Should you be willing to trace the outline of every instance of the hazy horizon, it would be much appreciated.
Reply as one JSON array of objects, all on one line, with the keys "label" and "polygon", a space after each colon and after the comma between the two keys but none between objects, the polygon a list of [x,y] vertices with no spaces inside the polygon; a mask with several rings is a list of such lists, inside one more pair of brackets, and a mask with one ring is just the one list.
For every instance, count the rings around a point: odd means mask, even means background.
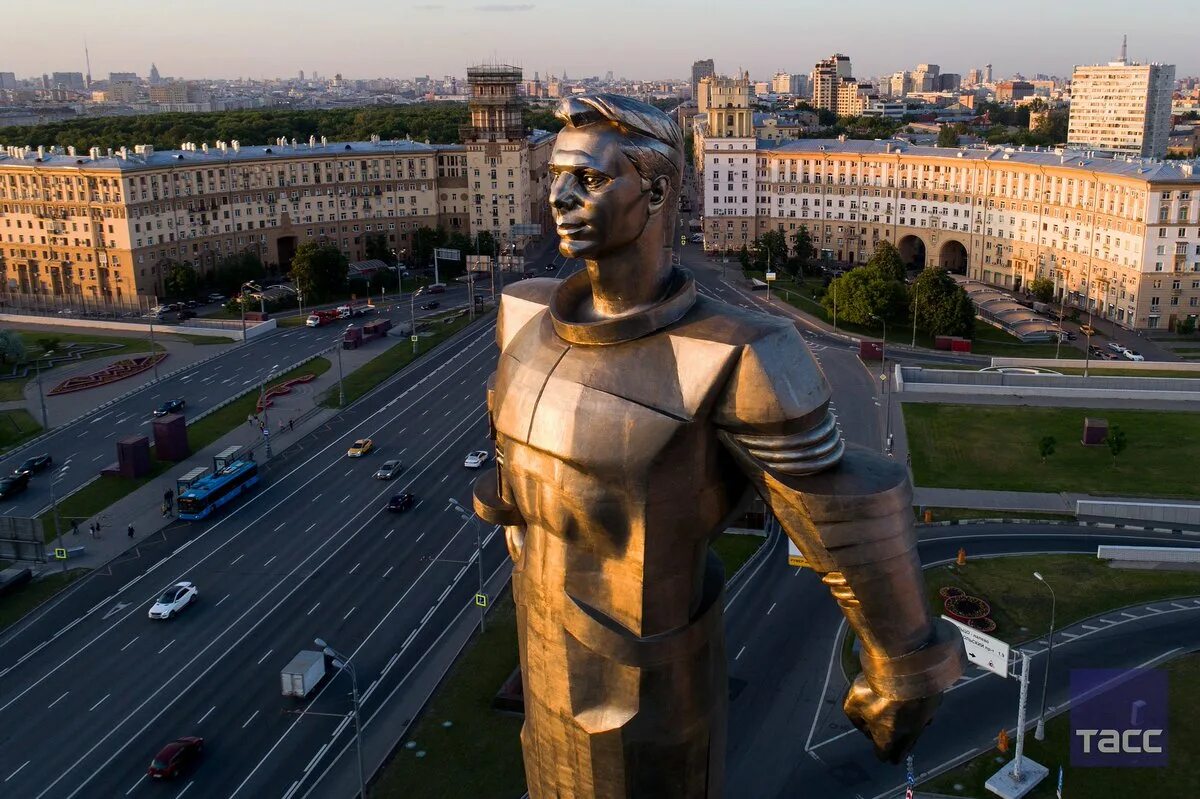
[{"label": "hazy horizon", "polygon": [[312,0],[259,0],[252,6],[219,0],[164,14],[162,0],[122,0],[119,12],[96,13],[94,4],[63,0],[51,15],[13,14],[4,19],[9,40],[0,51],[0,69],[26,78],[56,71],[85,71],[84,40],[90,51],[93,78],[130,70],[146,77],[153,61],[162,75],[188,78],[293,78],[299,70],[352,79],[463,76],[468,65],[485,62],[511,63],[542,75],[603,76],[609,69],[618,77],[649,79],[688,78],[692,61],[712,57],[720,74],[748,69],[753,77],[764,80],[777,71],[807,72],[816,61],[836,51],[850,55],[857,76],[885,74],[927,62],[961,74],[990,62],[997,80],[1015,73],[1068,76],[1074,64],[1104,63],[1117,57],[1122,35],[1128,34],[1131,59],[1175,64],[1177,77],[1200,74],[1200,52],[1193,35],[1200,21],[1200,4],[1192,0],[1148,0],[1135,19],[1123,13],[1129,5],[1113,0],[1052,4],[1020,0],[970,13],[906,6],[880,0],[863,0],[834,8],[768,0],[708,11],[683,0],[529,3],[360,1],[352,6],[332,6]]}]

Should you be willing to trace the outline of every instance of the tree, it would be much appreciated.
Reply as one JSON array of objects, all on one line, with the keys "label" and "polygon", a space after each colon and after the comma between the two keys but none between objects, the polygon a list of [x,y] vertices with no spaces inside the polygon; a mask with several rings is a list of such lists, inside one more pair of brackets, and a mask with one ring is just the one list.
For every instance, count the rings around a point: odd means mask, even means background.
[{"label": "tree", "polygon": [[749,272],[751,268],[751,258],[748,250],[745,244],[743,244],[738,253],[738,257],[741,268],[744,274]]},{"label": "tree", "polygon": [[60,343],[60,339],[56,337],[45,337],[36,339],[42,355],[49,353],[57,349]]},{"label": "tree", "polygon": [[442,228],[431,228],[422,226],[415,231],[413,247],[413,256],[415,264],[419,266],[427,266],[432,258],[434,248],[443,246],[447,235]]},{"label": "tree", "polygon": [[905,281],[906,273],[906,268],[898,249],[890,241],[882,240],[876,244],[874,251],[866,265],[880,269],[885,275],[901,282]]},{"label": "tree", "polygon": [[937,144],[940,147],[954,148],[958,146],[959,133],[956,125],[945,124],[940,127],[938,135]]},{"label": "tree", "polygon": [[248,281],[260,279],[265,275],[265,269],[257,254],[252,251],[245,251],[240,253],[234,253],[224,257],[217,263],[210,275],[206,276],[208,281],[222,293],[230,296],[240,293],[241,286]]},{"label": "tree", "polygon": [[1029,290],[1039,302],[1048,303],[1054,299],[1055,287],[1054,281],[1045,277],[1036,277],[1028,285]]},{"label": "tree", "polygon": [[906,305],[906,293],[903,283],[893,278],[878,266],[867,265],[849,271],[832,281],[822,300],[822,304],[832,312],[834,300],[836,296],[839,319],[862,325],[871,325],[873,316],[891,321],[902,318]]},{"label": "tree", "polygon": [[385,235],[381,233],[375,234],[367,234],[364,239],[364,254],[366,259],[371,260],[380,260],[391,265],[394,261],[390,248],[388,245]]},{"label": "tree", "polygon": [[1189,336],[1196,332],[1197,322],[1195,317],[1188,316],[1176,321],[1176,331],[1178,335]]},{"label": "tree", "polygon": [[473,248],[474,254],[491,256],[499,254],[498,242],[490,231],[486,230],[482,230],[476,236]]},{"label": "tree", "polygon": [[1115,468],[1117,463],[1117,459],[1122,452],[1126,449],[1128,444],[1125,432],[1119,426],[1115,425],[1109,428],[1109,432],[1105,439],[1105,443],[1108,447],[1113,458],[1113,467]]},{"label": "tree", "polygon": [[975,306],[965,291],[942,267],[928,267],[918,275],[912,287],[911,306],[914,310],[917,327],[932,336],[943,335],[969,337],[973,335],[975,324]]},{"label": "tree", "polygon": [[0,363],[6,363],[18,364],[26,358],[26,348],[23,339],[17,331],[0,329]]},{"label": "tree", "polygon": [[1056,439],[1052,436],[1045,436],[1040,439],[1039,444],[1039,451],[1041,458],[1041,462],[1044,464],[1049,456],[1053,455],[1055,451]]},{"label": "tree", "polygon": [[347,280],[347,260],[343,253],[334,245],[306,241],[298,246],[292,261],[291,274],[298,290],[310,304],[331,298],[344,290]]},{"label": "tree", "polygon": [[165,291],[168,297],[175,299],[189,299],[198,295],[199,277],[196,271],[191,265],[173,261],[165,270],[163,282]]},{"label": "tree", "polygon": [[793,235],[792,249],[794,254],[792,260],[795,267],[791,270],[793,274],[798,273],[802,275],[806,273],[811,269],[814,249],[812,243],[812,237],[806,225],[801,224]]},{"label": "tree", "polygon": [[781,269],[786,268],[789,254],[787,240],[782,230],[768,230],[756,239],[755,266],[762,271],[769,269]]}]

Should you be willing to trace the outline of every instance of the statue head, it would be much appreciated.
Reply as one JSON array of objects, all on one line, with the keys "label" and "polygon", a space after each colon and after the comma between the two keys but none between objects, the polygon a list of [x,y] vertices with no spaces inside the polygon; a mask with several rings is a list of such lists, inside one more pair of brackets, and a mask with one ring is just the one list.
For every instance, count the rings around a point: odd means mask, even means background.
[{"label": "statue head", "polygon": [[643,242],[656,250],[663,246],[673,218],[674,203],[680,191],[684,161],[682,133],[673,120],[657,108],[624,96],[609,93],[569,97],[561,101],[554,115],[566,124],[558,135],[550,163],[551,177],[550,202],[561,241],[559,250],[568,257],[597,258],[622,249],[648,236],[652,241]]}]

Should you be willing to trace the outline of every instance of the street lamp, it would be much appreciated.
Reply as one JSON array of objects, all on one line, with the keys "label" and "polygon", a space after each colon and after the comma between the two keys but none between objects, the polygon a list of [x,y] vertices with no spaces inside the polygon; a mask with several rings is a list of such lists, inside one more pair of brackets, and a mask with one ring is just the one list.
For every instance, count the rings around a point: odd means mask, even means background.
[{"label": "street lamp", "polygon": [[891,422],[891,394],[887,382],[886,347],[886,319],[880,316],[870,315],[871,319],[882,322],[883,330],[883,335],[881,349],[881,359],[883,371],[880,377],[885,398],[885,417],[883,449],[887,454],[891,455],[892,445]]},{"label": "street lamp", "polygon": [[1053,650],[1053,638],[1055,619],[1056,596],[1052,588],[1040,573],[1036,571],[1032,575],[1051,591],[1052,603],[1047,656],[1039,716],[1035,731],[1035,739],[1040,741],[1044,740],[1045,732],[1045,714],[1047,690]]},{"label": "street lamp", "polygon": [[362,743],[360,713],[360,700],[357,685],[356,673],[353,665],[348,658],[336,651],[321,638],[314,638],[314,644],[322,649],[323,655],[332,658],[332,665],[340,671],[345,671],[349,673],[352,684],[352,693],[355,724],[355,733],[358,767],[358,776],[360,788],[360,795],[363,799],[367,799],[362,756]]},{"label": "street lamp", "polygon": [[913,319],[912,340],[911,345],[914,349],[916,345],[917,323],[917,311],[919,299],[919,278],[914,283]]},{"label": "street lamp", "polygon": [[37,382],[43,425],[43,430],[49,430],[47,411],[40,373],[40,361],[48,357],[53,354],[54,350],[49,350],[34,360],[37,377]]},{"label": "street lamp", "polygon": [[150,333],[151,355],[154,371],[154,378],[156,382],[159,380],[158,363],[154,332],[154,321],[157,315],[151,315],[150,320]]},{"label": "street lamp", "polygon": [[415,299],[420,290],[414,289],[410,296],[410,337],[412,341],[413,353],[415,356],[417,352],[417,335],[415,325]]},{"label": "street lamp", "polygon": [[266,459],[268,460],[272,457],[272,453],[270,439],[270,427],[267,404],[265,394],[265,385],[273,378],[279,365],[273,365],[260,384],[260,394],[259,405],[261,406],[263,422],[263,430],[265,442]]},{"label": "street lamp", "polygon": [[[478,517],[473,512],[469,511],[462,506],[453,498],[448,498],[448,505],[447,510],[453,508],[465,522],[469,521],[474,523],[476,534],[476,558],[478,565],[478,596],[484,596],[482,539],[481,537]],[[480,608],[480,632],[483,633],[485,629],[485,620],[486,604],[480,604],[477,597],[477,603]],[[469,564],[469,560],[464,563]]]},{"label": "street lamp", "polygon": [[[56,548],[62,549],[62,544],[61,531],[56,498],[55,485],[66,476],[71,460],[69,457],[50,482],[50,488],[56,537]],[[64,573],[68,570],[65,557],[62,561],[62,570]]]},{"label": "street lamp", "polygon": [[[339,408],[344,407],[345,403],[344,381],[344,377],[342,361],[342,353],[345,336],[344,330],[335,340],[334,347],[337,353],[338,373]],[[346,329],[347,331],[354,325],[348,325]]]}]

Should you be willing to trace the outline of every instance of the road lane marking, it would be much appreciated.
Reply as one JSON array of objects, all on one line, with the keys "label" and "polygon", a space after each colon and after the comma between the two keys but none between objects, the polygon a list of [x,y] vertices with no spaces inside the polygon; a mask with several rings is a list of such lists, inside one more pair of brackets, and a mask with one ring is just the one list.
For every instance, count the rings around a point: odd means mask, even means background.
[{"label": "road lane marking", "polygon": [[321,604],[321,602],[317,602],[310,610],[306,615],[312,615],[317,609]]},{"label": "road lane marking", "polygon": [[69,695],[70,691],[67,691],[47,706],[47,709],[53,708],[57,704],[68,695]]},{"label": "road lane marking", "polygon": [[257,662],[257,664],[260,665],[273,653],[273,649],[269,649]]},{"label": "road lane marking", "polygon": [[264,565],[264,568],[270,565],[277,557],[277,555],[273,555]]},{"label": "road lane marking", "polygon": [[257,709],[243,724],[242,727],[243,729],[247,727],[253,720],[257,716],[259,712]]},{"label": "road lane marking", "polygon": [[385,534],[384,539],[385,540],[386,540],[391,537],[391,535],[396,531],[393,529],[389,530],[387,534]]},{"label": "road lane marking", "polygon": [[747,646],[743,645],[736,656],[735,655],[735,660],[741,659],[740,658],[740,657],[744,652]]},{"label": "road lane marking", "polygon": [[215,710],[217,706],[213,705],[196,723],[198,725],[202,724]]},{"label": "road lane marking", "polygon": [[775,608],[777,604],[773,602],[773,603],[768,610],[766,615],[770,615],[771,613]]},{"label": "road lane marking", "polygon": [[147,778],[147,774],[142,774],[139,778],[131,788],[127,790],[125,795],[128,796],[141,784],[141,782]]},{"label": "road lane marking", "polygon": [[175,639],[172,639],[159,650],[158,649],[158,654],[161,654],[168,648],[173,644]]},{"label": "road lane marking", "polygon": [[136,636],[131,640],[123,647],[122,647],[120,651],[124,651],[127,649],[140,638],[140,635]]},{"label": "road lane marking", "polygon": [[284,522],[280,524],[274,529],[274,532],[277,532],[287,525],[287,522]]},{"label": "road lane marking", "polygon": [[221,598],[214,606],[218,606],[222,603],[227,599],[229,598],[230,594],[227,594]]},{"label": "road lane marking", "polygon": [[192,786],[194,783],[194,781],[190,781],[176,796],[176,799],[183,796]]},{"label": "road lane marking", "polygon": [[351,568],[348,574],[352,574],[358,569],[362,562],[358,562]]},{"label": "road lane marking", "polygon": [[110,411],[93,419],[88,423],[95,424],[114,413]]},{"label": "road lane marking", "polygon": [[316,523],[314,521],[305,531],[306,533],[309,532],[316,527]]},{"label": "road lane marking", "polygon": [[343,504],[344,503],[349,499],[349,494],[341,499],[339,503],[339,504]]},{"label": "road lane marking", "polygon": [[394,566],[389,566],[387,570],[383,573],[382,578],[382,579],[386,579],[390,573],[394,570]]},{"label": "road lane marking", "polygon": [[356,606],[350,609],[343,617],[343,621],[347,620],[352,613],[356,610]]},{"label": "road lane marking", "polygon": [[32,761],[27,760],[7,777],[4,782],[7,782],[17,775],[20,771],[28,765]]},{"label": "road lane marking", "polygon": [[89,712],[93,711],[103,703],[112,694],[107,694],[98,701],[91,707],[89,708]]},{"label": "road lane marking", "polygon": [[236,565],[236,563],[240,561],[245,555],[245,553],[242,553],[230,563],[231,566]]}]

